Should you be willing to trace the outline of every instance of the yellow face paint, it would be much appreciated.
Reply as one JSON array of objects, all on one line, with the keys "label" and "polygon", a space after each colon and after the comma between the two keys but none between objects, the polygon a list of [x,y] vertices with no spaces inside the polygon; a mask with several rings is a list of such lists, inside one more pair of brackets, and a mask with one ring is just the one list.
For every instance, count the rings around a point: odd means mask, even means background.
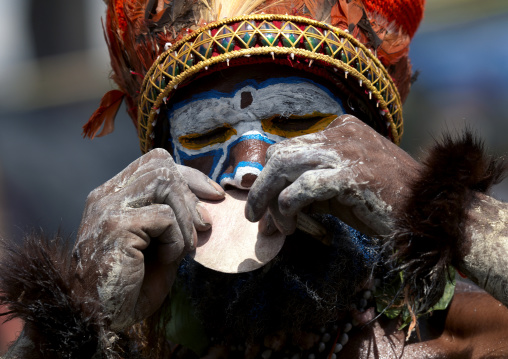
[{"label": "yellow face paint", "polygon": [[178,140],[183,147],[189,149],[194,150],[198,150],[208,146],[228,141],[232,136],[237,134],[237,131],[230,125],[225,123],[221,126],[205,133],[196,133],[184,135],[179,137]]},{"label": "yellow face paint", "polygon": [[337,115],[333,114],[325,114],[318,112],[314,112],[311,114],[301,116],[293,115],[286,117],[276,115],[266,119],[262,120],[262,127],[265,132],[287,138],[295,137],[317,132],[325,129],[333,120],[337,118]]}]

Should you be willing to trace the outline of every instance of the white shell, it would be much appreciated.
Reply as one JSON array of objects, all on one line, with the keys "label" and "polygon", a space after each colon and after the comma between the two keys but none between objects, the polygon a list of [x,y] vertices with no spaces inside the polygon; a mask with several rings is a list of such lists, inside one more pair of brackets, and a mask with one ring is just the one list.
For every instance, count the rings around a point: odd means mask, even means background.
[{"label": "white shell", "polygon": [[202,201],[212,219],[212,228],[205,232],[198,232],[198,241],[196,251],[190,254],[197,262],[208,268],[225,273],[236,273],[252,271],[263,266],[273,259],[281,249],[285,239],[284,235],[277,231],[272,235],[266,236],[258,232],[258,223],[251,223],[245,217],[244,212],[248,192],[243,190],[232,190],[226,192],[226,198],[220,202]]}]

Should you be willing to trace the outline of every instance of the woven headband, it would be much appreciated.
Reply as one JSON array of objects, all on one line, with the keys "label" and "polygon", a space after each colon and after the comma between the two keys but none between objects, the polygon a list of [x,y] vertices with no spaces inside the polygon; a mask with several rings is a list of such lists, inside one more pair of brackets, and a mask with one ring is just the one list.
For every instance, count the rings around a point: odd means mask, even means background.
[{"label": "woven headband", "polygon": [[389,74],[376,56],[360,42],[347,32],[321,22],[302,17],[283,15],[246,15],[214,22],[191,33],[162,53],[153,64],[144,79],[141,89],[141,95],[138,106],[138,131],[142,153],[147,153],[153,146],[153,131],[160,108],[182,82],[213,65],[245,56],[294,56],[309,59],[309,66],[316,64],[333,67],[337,72],[341,71],[345,77],[365,90],[369,100],[374,101],[386,121],[389,135],[395,144],[399,144],[403,129],[402,105],[399,93]]}]

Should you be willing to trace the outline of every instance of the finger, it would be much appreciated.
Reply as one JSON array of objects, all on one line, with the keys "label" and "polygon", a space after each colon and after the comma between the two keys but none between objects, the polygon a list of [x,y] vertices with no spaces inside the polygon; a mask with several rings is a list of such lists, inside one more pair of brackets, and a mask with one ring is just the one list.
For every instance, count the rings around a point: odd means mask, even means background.
[{"label": "finger", "polygon": [[348,170],[327,169],[310,171],[303,174],[297,180],[287,187],[280,193],[278,203],[281,215],[290,217],[294,216],[304,208],[314,202],[327,200],[337,196],[342,189],[348,187],[345,183],[350,182],[351,174]]},{"label": "finger", "polygon": [[278,195],[282,189],[286,186],[287,182],[283,174],[279,174],[275,165],[269,166],[267,165],[260,174],[249,191],[245,209],[245,216],[249,221],[254,222],[259,221],[266,211],[270,200]]},{"label": "finger", "polygon": [[296,177],[302,166],[295,166],[299,158],[297,149],[292,150],[283,148],[279,146],[274,146],[279,149],[272,155],[250,189],[248,195],[245,211],[246,218],[252,222],[259,221],[266,211],[271,200],[277,196],[288,183],[288,177]]},{"label": "finger", "polygon": [[195,213],[200,218],[196,220],[194,220],[196,230],[199,231],[206,231],[211,228],[212,224],[212,219],[210,214],[202,202],[198,202],[196,205],[196,209]]},{"label": "finger", "polygon": [[180,165],[176,165],[178,170],[186,181],[190,189],[197,197],[201,199],[214,200],[220,200],[225,197],[225,193],[222,187],[199,170],[186,166]]},{"label": "finger", "polygon": [[170,263],[181,257],[184,253],[185,246],[184,239],[174,212],[168,205],[160,204],[154,204],[147,206],[128,210],[123,219],[128,224],[126,228],[134,235],[143,241],[134,241],[132,245],[135,250],[143,251],[147,249],[149,245],[153,248],[158,246],[157,253],[157,258],[159,258],[161,263]]},{"label": "finger", "polygon": [[312,205],[312,210],[318,213],[326,213],[335,216],[345,223],[359,230],[366,235],[383,235],[390,233],[390,207],[375,192],[364,190],[362,182],[357,181],[351,168],[344,167],[340,169],[332,169],[307,172],[282,191],[279,197],[279,210],[283,216],[293,216],[307,206]]},{"label": "finger", "polygon": [[148,172],[161,167],[170,167],[175,165],[171,156],[165,149],[157,148],[140,157],[131,163],[123,170],[100,187],[102,187],[104,191],[110,192],[112,191],[117,192],[139,177],[146,172]]},{"label": "finger", "polygon": [[193,236],[195,236],[194,244],[198,243],[197,242],[197,237],[196,230],[203,231],[210,229],[211,225],[211,217],[208,211],[201,203],[194,193],[191,192],[187,185],[181,188],[182,196],[171,197],[167,197],[166,201],[171,205],[172,202],[174,206],[186,205],[187,211],[182,211],[178,210],[176,211],[177,219],[181,211],[182,216],[181,221],[188,221],[186,214],[188,212],[192,218],[193,230]]},{"label": "finger", "polygon": [[[211,218],[208,212],[204,207],[199,205],[199,200],[189,189],[186,182],[176,168],[171,168],[159,167],[149,172],[145,173],[129,185],[124,191],[124,196],[128,193],[135,198],[128,201],[130,207],[139,207],[149,205],[153,203],[166,203],[171,205],[171,202],[176,202],[179,209],[185,211],[186,207],[192,219],[191,221],[194,225],[197,231],[205,231],[209,229],[211,225]],[[171,201],[167,196],[174,196],[178,198]],[[186,205],[182,207],[182,203],[177,200],[182,198]]]},{"label": "finger", "polygon": [[335,128],[349,122],[349,123],[354,122],[352,123],[366,124],[360,120],[356,117],[352,115],[349,114],[345,114],[338,117],[334,120],[327,126],[325,130]]},{"label": "finger", "polygon": [[259,220],[266,210],[270,201],[280,193],[287,184],[294,181],[304,172],[318,168],[325,168],[333,166],[338,161],[337,156],[329,152],[307,146],[295,146],[283,148],[279,148],[271,157],[249,191],[245,214],[248,220],[254,222]]},{"label": "finger", "polygon": [[259,232],[264,235],[269,236],[273,234],[278,230],[273,221],[273,219],[269,212],[265,212],[265,213],[258,223],[258,232]]},{"label": "finger", "polygon": [[275,226],[282,234],[286,235],[290,235],[295,231],[296,227],[296,216],[286,216],[282,215],[279,209],[278,200],[277,198],[273,198],[269,205],[269,212]]},{"label": "finger", "polygon": [[[167,187],[167,191],[161,194],[159,200],[162,199],[164,203],[169,205],[173,210],[180,228],[182,232],[186,248],[194,249],[197,243],[197,233],[194,224],[202,219],[196,210],[196,205],[198,200],[190,191],[187,186],[178,181],[174,181]],[[204,223],[200,223],[200,227],[205,225]]]},{"label": "finger", "polygon": [[174,166],[173,168],[161,167],[157,168],[152,171],[145,173],[130,184],[124,191],[125,201],[129,207],[137,208],[153,204],[166,204],[170,206],[174,212],[175,216],[184,239],[185,246],[188,248],[193,248],[197,240],[197,235],[194,227],[195,223],[198,227],[202,228],[208,225],[202,222],[202,217],[197,212],[196,205],[198,201],[197,197],[191,192],[182,176]]}]

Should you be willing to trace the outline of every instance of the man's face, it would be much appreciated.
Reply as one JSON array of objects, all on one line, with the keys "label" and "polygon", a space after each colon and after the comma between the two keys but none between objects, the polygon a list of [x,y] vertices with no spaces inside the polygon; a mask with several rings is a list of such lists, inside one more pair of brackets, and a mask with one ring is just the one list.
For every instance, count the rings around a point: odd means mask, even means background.
[{"label": "man's face", "polygon": [[[352,110],[349,91],[339,92],[326,81],[307,74],[265,64],[246,68],[233,68],[205,76],[178,90],[168,106],[164,137],[168,142],[161,145],[171,151],[177,163],[199,169],[226,188],[230,186],[248,190],[265,165],[265,154],[270,145],[285,139],[324,130],[337,116],[346,113],[344,103]],[[243,337],[254,337],[278,330],[294,333],[304,327],[318,327],[338,316],[340,311],[348,308],[359,285],[364,282],[373,265],[366,263],[373,257],[370,239],[354,233],[334,217],[322,219],[334,239],[329,248],[300,231],[287,237],[281,252],[268,265],[251,272],[231,275],[213,271],[191,260],[185,260],[180,269],[180,276],[190,295],[193,305],[210,332]]]},{"label": "man's face", "polygon": [[194,85],[191,87],[198,90],[174,102],[168,109],[169,132],[172,150],[176,162],[199,169],[224,187],[231,186],[242,189],[249,189],[265,164],[265,153],[269,146],[286,138],[294,137],[322,130],[338,116],[345,113],[341,100],[323,85],[308,77],[294,76],[281,76],[276,73],[271,76],[257,76],[250,78],[233,73],[230,77],[216,81],[217,85],[204,89]]}]

